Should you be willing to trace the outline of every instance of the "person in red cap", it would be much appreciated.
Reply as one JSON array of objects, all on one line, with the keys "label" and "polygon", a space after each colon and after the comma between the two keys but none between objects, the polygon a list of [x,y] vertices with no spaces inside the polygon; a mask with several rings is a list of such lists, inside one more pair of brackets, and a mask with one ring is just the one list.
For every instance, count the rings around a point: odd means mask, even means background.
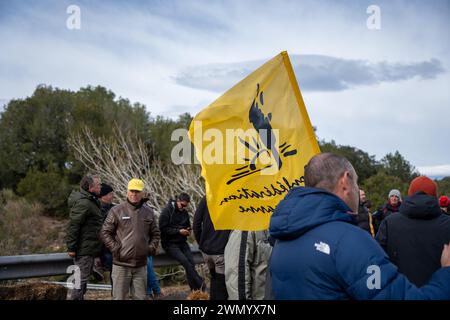
[{"label": "person in red cap", "polygon": [[398,214],[390,216],[383,221],[376,236],[377,240],[389,256],[392,262],[399,268],[399,272],[404,274],[411,282],[420,287],[427,283],[431,277],[433,273],[441,267],[441,255],[443,247],[450,242],[450,216],[444,215],[440,208],[437,196],[437,186],[434,181],[425,176],[419,176],[411,181],[408,191],[408,197],[404,199]]},{"label": "person in red cap", "polygon": [[449,205],[450,207],[450,201],[448,197],[444,195],[439,198],[439,204],[442,211],[446,214],[450,214]]}]

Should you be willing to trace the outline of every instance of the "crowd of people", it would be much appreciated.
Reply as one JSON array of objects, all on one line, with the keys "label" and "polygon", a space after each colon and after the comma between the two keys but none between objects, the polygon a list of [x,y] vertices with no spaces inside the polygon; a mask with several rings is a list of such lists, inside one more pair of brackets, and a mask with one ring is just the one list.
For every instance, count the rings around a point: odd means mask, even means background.
[{"label": "crowd of people", "polygon": [[[313,157],[305,167],[304,176],[305,186],[293,188],[277,206],[271,218],[269,229],[260,231],[215,230],[204,196],[199,203],[191,224],[188,207],[192,198],[186,193],[182,193],[169,201],[158,217],[146,203],[144,181],[132,178],[128,184],[126,202],[113,206],[114,190],[94,176],[85,176],[80,183],[80,190],[72,192],[68,200],[70,219],[67,232],[68,253],[80,269],[81,286],[70,291],[69,298],[75,300],[83,299],[89,279],[93,274],[99,280],[103,279],[103,271],[109,271],[113,299],[159,299],[163,296],[158,279],[153,269],[153,258],[159,251],[160,246],[184,268],[188,286],[193,291],[209,292],[210,300],[315,299],[450,299],[450,199],[439,195],[436,183],[424,175],[411,180],[406,197],[397,189],[389,190],[385,204],[373,212],[366,193],[358,185],[358,176],[352,165],[346,158],[330,153],[323,153]],[[209,284],[197,271],[188,240],[192,233],[197,242],[210,276]]]}]

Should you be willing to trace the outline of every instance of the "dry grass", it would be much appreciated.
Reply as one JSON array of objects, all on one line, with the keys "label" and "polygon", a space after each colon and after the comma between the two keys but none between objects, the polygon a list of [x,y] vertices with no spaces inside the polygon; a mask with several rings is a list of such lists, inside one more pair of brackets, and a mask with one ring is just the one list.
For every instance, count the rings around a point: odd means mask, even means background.
[{"label": "dry grass", "polygon": [[16,255],[38,253],[57,252],[63,250],[64,238],[65,221],[47,217],[43,215],[43,207],[38,203],[31,203],[24,199],[15,197],[11,191],[3,189],[0,193],[0,255]]},{"label": "dry grass", "polygon": [[[165,297],[161,300],[185,300],[189,293],[189,288],[186,284],[182,286],[176,286],[162,287],[161,290]],[[110,291],[102,290],[88,290],[86,293],[84,298],[87,300],[110,300],[112,299]],[[150,296],[148,300],[151,300]]]}]

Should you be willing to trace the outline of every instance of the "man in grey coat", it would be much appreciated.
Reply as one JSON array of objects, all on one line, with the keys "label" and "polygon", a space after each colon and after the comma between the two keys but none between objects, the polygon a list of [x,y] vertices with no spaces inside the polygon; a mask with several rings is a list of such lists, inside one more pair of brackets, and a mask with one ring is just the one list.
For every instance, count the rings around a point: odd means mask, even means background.
[{"label": "man in grey coat", "polygon": [[235,230],[230,233],[228,242],[225,248],[224,258],[225,260],[225,278],[228,295],[228,300],[263,300],[266,295],[266,282],[268,266],[272,248],[269,242],[269,234],[268,230],[258,231],[243,231]]}]

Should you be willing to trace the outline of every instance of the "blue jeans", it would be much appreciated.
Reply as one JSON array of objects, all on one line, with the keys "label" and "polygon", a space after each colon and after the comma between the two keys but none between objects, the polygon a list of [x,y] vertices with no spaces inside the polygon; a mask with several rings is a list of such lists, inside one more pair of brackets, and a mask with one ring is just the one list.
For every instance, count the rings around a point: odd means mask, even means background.
[{"label": "blue jeans", "polygon": [[100,257],[102,265],[107,271],[112,271],[112,254],[106,248],[106,250],[102,252]]},{"label": "blue jeans", "polygon": [[148,294],[152,294],[152,293],[156,294],[160,294],[161,290],[160,287],[159,282],[153,269],[153,261],[152,256],[148,256],[147,261],[147,286],[146,293]]}]

